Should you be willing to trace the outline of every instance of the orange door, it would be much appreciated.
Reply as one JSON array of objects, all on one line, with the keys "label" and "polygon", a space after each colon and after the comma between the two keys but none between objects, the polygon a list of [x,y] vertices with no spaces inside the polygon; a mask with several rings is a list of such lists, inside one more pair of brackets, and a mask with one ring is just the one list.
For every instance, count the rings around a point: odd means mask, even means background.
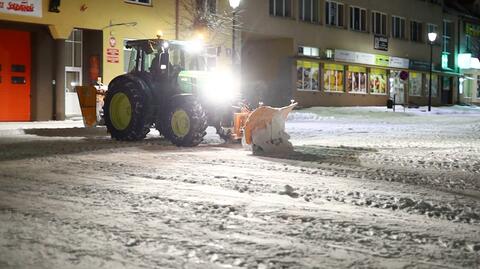
[{"label": "orange door", "polygon": [[31,73],[31,52],[30,33],[21,31],[9,30],[4,30],[0,29],[0,121],[30,121],[30,95]]}]

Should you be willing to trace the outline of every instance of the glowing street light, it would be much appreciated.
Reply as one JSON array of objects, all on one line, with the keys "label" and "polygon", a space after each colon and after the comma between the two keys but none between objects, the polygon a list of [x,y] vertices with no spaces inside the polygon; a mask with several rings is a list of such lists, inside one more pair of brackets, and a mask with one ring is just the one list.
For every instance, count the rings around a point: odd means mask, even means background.
[{"label": "glowing street light", "polygon": [[229,0],[229,3],[232,9],[236,9],[239,5],[240,4],[240,0]]},{"label": "glowing street light", "polygon": [[428,33],[428,38],[430,42],[430,63],[429,82],[429,94],[428,105],[428,109],[429,113],[431,111],[432,97],[432,77],[433,53],[433,45],[437,37],[437,33],[433,32],[429,32],[431,33]]}]

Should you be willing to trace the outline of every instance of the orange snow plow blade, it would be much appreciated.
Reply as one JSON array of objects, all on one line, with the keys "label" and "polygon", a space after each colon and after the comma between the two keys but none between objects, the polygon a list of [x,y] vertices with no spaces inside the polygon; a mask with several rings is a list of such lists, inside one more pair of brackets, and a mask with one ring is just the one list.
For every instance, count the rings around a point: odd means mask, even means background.
[{"label": "orange snow plow blade", "polygon": [[268,106],[262,106],[254,110],[248,117],[245,123],[244,130],[245,143],[251,146],[252,142],[252,135],[256,130],[264,129],[268,126],[272,124],[272,121],[275,116],[280,116],[285,122],[288,115],[298,103],[294,103],[290,105],[280,108],[276,108]]},{"label": "orange snow plow blade", "polygon": [[78,86],[74,88],[76,89],[79,100],[84,123],[86,127],[94,127],[97,121],[96,114],[96,88],[92,86]]}]

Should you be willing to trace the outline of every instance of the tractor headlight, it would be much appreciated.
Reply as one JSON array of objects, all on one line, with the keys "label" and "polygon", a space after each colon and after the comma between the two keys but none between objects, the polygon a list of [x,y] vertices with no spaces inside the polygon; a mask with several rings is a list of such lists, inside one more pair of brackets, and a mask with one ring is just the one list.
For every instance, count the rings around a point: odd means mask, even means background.
[{"label": "tractor headlight", "polygon": [[221,103],[235,100],[239,95],[239,81],[231,73],[223,72],[219,72],[211,75],[207,80],[204,86],[203,93],[206,98],[210,101],[216,103]]}]

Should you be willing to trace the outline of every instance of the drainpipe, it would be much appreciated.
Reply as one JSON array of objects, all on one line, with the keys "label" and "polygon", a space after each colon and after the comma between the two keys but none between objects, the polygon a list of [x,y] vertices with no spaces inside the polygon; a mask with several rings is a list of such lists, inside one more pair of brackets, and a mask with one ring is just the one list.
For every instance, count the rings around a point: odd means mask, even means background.
[{"label": "drainpipe", "polygon": [[176,0],[175,3],[175,39],[178,40],[179,40],[179,1],[181,0]]}]

